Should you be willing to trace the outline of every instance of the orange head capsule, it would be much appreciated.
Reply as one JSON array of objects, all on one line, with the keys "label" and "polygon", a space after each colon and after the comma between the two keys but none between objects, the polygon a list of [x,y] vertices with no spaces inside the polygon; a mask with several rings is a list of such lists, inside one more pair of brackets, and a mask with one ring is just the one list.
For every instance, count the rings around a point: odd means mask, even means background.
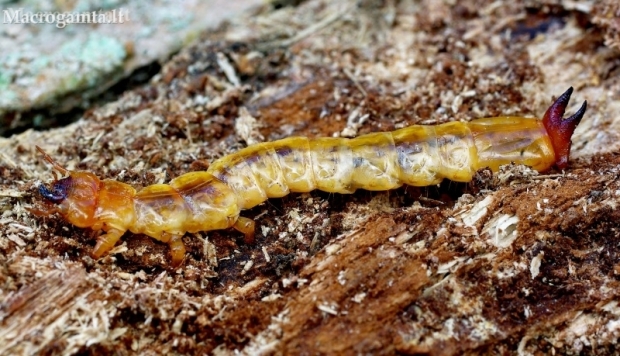
[{"label": "orange head capsule", "polygon": [[62,174],[67,174],[70,176],[60,179],[56,179],[52,184],[51,189],[43,185],[39,185],[39,192],[47,201],[56,205],[54,210],[60,213],[67,221],[76,226],[81,227],[90,227],[96,222],[95,215],[101,182],[95,175],[87,172],[77,172],[69,171],[60,166],[47,155],[42,149],[37,146],[37,149],[43,154],[46,161],[52,164],[55,170]]},{"label": "orange head capsule", "polygon": [[543,124],[551,141],[555,154],[555,164],[559,169],[563,169],[567,166],[570,153],[571,143],[571,137],[575,129],[583,117],[587,107],[587,101],[585,101],[577,112],[568,118],[562,119],[574,88],[570,87],[567,91],[560,96],[547,110],[543,118]]}]

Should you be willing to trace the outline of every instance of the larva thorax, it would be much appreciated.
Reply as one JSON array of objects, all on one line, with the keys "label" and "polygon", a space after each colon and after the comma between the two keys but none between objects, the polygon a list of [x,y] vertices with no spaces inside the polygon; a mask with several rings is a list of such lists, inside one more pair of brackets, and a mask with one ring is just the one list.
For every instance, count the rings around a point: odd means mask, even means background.
[{"label": "larva thorax", "polygon": [[241,210],[253,207],[270,198],[286,196],[289,192],[308,192],[316,189],[337,193],[351,193],[358,189],[375,190],[390,190],[402,185],[425,186],[439,183],[444,179],[462,182],[470,181],[477,170],[488,167],[497,172],[500,165],[513,162],[530,166],[544,172],[554,164],[562,169],[566,166],[570,149],[570,136],[585,113],[586,103],[570,118],[561,119],[571,94],[572,87],[548,109],[542,121],[518,117],[500,117],[479,119],[466,123],[454,122],[433,126],[416,125],[390,132],[373,133],[353,138],[314,138],[295,137],[253,145],[215,161],[206,172],[192,172],[179,176],[168,184],[155,184],[137,191],[129,185],[111,180],[100,180],[91,173],[69,171],[63,168],[37,147],[54,169],[68,177],[54,181],[51,191],[42,184],[39,189],[44,198],[55,206],[47,212],[58,212],[73,225],[104,231],[93,251],[93,257],[99,257],[111,249],[125,232],[142,233],[170,244],[173,264],[180,264],[186,251],[181,238],[185,234],[233,227],[244,233],[248,243],[254,237],[254,221],[239,216]]},{"label": "larva thorax", "polygon": [[174,235],[182,235],[186,232],[194,233],[200,231],[230,228],[239,215],[240,210],[237,206],[237,200],[229,187],[206,172],[193,172],[183,175],[171,181],[169,185],[165,184],[158,184],[149,186],[137,192],[134,199],[134,203],[136,218],[133,226],[129,227],[130,231],[156,237],[164,232]]}]

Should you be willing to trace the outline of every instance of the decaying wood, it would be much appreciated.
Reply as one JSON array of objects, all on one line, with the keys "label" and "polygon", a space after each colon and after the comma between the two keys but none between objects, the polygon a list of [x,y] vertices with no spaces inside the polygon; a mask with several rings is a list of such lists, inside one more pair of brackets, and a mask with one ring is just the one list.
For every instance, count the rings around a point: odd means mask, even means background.
[{"label": "decaying wood", "polygon": [[[76,124],[46,132],[27,132],[0,142],[0,249],[0,353],[103,354],[234,354],[525,354],[614,353],[620,332],[618,214],[620,199],[620,82],[617,75],[620,53],[613,44],[618,16],[614,2],[561,5],[550,1],[487,2],[461,1],[309,1],[241,19],[207,34],[175,56],[148,85],[126,93],[119,101],[90,111]],[[88,256],[95,242],[91,232],[70,226],[57,216],[35,217],[24,208],[40,205],[36,182],[51,180],[51,174],[33,146],[40,145],[66,168],[86,170],[139,187],[167,181],[187,171],[204,169],[215,159],[253,142],[292,136],[348,136],[418,124],[433,124],[503,114],[541,115],[554,96],[573,85],[575,104],[587,99],[590,106],[573,139],[573,154],[569,169],[540,175],[523,166],[507,166],[495,177],[482,170],[470,185],[446,182],[436,187],[336,195],[317,192],[274,199],[245,213],[257,221],[257,242],[249,246],[235,231],[217,231],[184,236],[189,254],[180,269],[168,267],[168,246],[141,235],[126,235],[110,255],[96,261]]]}]

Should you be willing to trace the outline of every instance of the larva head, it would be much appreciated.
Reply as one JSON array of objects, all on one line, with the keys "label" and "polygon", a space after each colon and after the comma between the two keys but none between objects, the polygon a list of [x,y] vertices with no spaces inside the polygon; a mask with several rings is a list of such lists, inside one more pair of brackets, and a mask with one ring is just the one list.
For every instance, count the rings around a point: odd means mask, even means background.
[{"label": "larva head", "polygon": [[559,169],[563,169],[567,166],[570,153],[571,143],[571,137],[575,129],[583,117],[587,107],[587,101],[585,101],[577,112],[568,118],[562,119],[574,88],[570,87],[567,91],[560,96],[547,110],[543,118],[543,124],[549,136],[554,150],[556,159],[555,163]]},{"label": "larva head", "polygon": [[61,179],[55,179],[50,188],[47,187],[43,184],[39,186],[39,191],[43,198],[48,202],[54,204],[54,210],[60,213],[67,221],[76,226],[81,227],[91,227],[95,222],[94,216],[97,205],[97,199],[101,183],[99,179],[93,174],[86,172],[80,172],[68,171],[59,165],[37,145],[37,149],[44,155],[44,159],[53,165],[55,176],[57,172],[68,176]]}]

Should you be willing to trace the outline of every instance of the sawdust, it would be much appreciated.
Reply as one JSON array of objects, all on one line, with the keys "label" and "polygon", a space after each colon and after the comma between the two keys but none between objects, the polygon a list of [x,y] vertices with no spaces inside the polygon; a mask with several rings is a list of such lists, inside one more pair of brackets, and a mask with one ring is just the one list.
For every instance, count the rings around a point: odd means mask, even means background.
[{"label": "sawdust", "polygon": [[[113,103],[88,111],[78,123],[46,132],[31,131],[0,141],[0,198],[2,209],[0,224],[0,336],[4,353],[99,354],[221,354],[462,354],[613,353],[620,332],[618,239],[619,168],[620,83],[616,71],[620,55],[614,47],[614,2],[594,3],[467,1],[309,1],[237,20],[189,45],[165,65],[148,85],[129,91]],[[541,115],[554,97],[570,86],[575,86],[573,105],[587,99],[590,106],[573,139],[573,158],[566,172],[551,171],[541,176],[522,166],[507,166],[495,177],[483,170],[470,185],[445,182],[436,187],[400,189],[388,192],[360,192],[347,196],[315,192],[275,199],[243,213],[258,222],[256,243],[248,246],[238,232],[223,230],[184,236],[188,257],[179,269],[169,267],[168,246],[145,236],[127,234],[110,254],[96,261],[88,256],[95,243],[91,232],[68,225],[56,216],[34,217],[24,208],[38,205],[37,184],[52,177],[33,147],[39,144],[64,166],[88,171],[140,187],[169,180],[188,171],[203,169],[213,160],[245,146],[248,140],[273,140],[294,135],[313,137],[391,130],[413,124],[433,124],[503,114]]]}]

